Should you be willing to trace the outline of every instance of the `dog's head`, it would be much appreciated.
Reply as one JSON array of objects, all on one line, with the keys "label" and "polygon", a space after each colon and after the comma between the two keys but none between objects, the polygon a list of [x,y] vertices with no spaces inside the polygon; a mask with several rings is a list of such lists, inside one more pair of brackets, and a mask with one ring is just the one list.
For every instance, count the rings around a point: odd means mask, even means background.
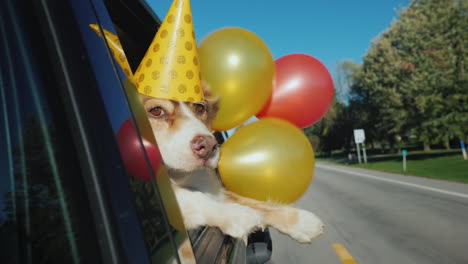
[{"label": "dog's head", "polygon": [[212,97],[207,88],[204,86],[205,100],[200,102],[184,102],[153,98],[145,95],[141,95],[151,126],[163,158],[165,164],[171,169],[181,171],[190,171],[204,167],[216,168],[219,157],[219,151],[217,142],[211,131],[210,125],[216,114],[217,110],[217,99]]}]

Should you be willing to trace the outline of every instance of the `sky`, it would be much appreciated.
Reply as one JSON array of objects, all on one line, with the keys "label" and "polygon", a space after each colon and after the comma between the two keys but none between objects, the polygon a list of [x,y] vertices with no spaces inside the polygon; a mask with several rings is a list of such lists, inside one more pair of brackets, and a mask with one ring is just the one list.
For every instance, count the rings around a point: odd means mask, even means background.
[{"label": "sky", "polygon": [[[303,53],[313,56],[321,61],[334,77],[336,67],[340,61],[349,60],[360,63],[370,45],[371,41],[380,33],[384,31],[397,16],[397,10],[408,5],[408,0],[320,0],[291,0],[287,1],[267,0],[237,0],[233,1],[213,0],[191,0],[191,7],[197,41],[199,43],[207,36],[214,31],[226,27],[238,27],[252,31],[264,41],[269,48],[275,60],[285,55],[296,53]],[[148,3],[162,20],[170,7],[172,0],[147,0]]]}]

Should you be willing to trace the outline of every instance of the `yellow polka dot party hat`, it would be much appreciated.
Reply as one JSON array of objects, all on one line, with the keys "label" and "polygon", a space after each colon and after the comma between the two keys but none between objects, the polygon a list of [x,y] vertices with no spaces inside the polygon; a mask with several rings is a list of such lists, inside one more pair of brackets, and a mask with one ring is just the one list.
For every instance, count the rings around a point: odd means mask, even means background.
[{"label": "yellow polka dot party hat", "polygon": [[[115,59],[119,64],[122,69],[129,80],[133,80],[133,75],[129,64],[118,37],[114,34],[104,29],[103,30],[104,34],[111,51],[111,52]],[[96,32],[98,36],[102,37],[101,31],[99,29],[98,25],[94,24],[90,24],[89,26]]]},{"label": "yellow polka dot party hat", "polygon": [[197,102],[203,100],[203,94],[201,85],[200,72],[195,36],[193,28],[191,9],[189,0],[175,0],[169,10],[162,24],[134,75],[133,81],[139,93],[157,98],[181,101]]}]

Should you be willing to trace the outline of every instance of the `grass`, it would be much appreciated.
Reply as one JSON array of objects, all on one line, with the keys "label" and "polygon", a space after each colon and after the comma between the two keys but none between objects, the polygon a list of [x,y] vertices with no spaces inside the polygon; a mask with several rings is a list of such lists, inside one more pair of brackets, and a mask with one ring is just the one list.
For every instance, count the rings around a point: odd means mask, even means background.
[{"label": "grass", "polygon": [[[433,151],[428,153],[422,152],[410,152],[407,157],[407,168],[404,172],[402,166],[402,156],[400,155],[392,154],[373,156],[368,157],[368,164],[362,164],[354,163],[348,166],[401,174],[440,179],[468,183],[468,160],[464,160],[461,151]],[[334,160],[327,159],[329,161],[340,164],[346,164],[348,161],[344,159]],[[325,159],[317,159],[321,161]]]}]

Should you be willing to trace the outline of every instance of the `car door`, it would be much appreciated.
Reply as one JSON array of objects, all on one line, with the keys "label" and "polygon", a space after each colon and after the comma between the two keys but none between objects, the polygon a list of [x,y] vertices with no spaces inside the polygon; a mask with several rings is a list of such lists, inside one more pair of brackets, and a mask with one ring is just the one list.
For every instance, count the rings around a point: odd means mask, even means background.
[{"label": "car door", "polygon": [[[115,65],[106,41],[97,37],[88,24],[95,24],[125,34],[125,26],[119,27],[120,18],[131,15],[144,25],[142,33],[121,38],[129,58],[133,65],[146,50],[145,37],[149,40],[157,28],[159,21],[142,1],[47,1],[7,0],[0,4],[0,33],[2,37],[0,69],[0,100],[2,109],[0,131],[0,184],[0,259],[5,263],[162,263],[178,259],[177,248],[189,236],[184,227],[175,228],[174,221],[181,222],[181,215],[164,172],[157,178],[162,180],[142,181],[129,175],[124,166],[117,140],[118,132],[124,122],[129,120],[135,125],[138,139],[145,133],[145,118],[141,118],[141,107],[132,100],[136,95],[125,81],[125,74]],[[203,228],[189,233],[198,263],[245,263],[245,249],[242,242],[225,236],[217,229]],[[155,174],[148,163],[146,170]],[[112,12],[117,19],[110,20]]]},{"label": "car door", "polygon": [[[99,88],[119,84],[109,61],[101,60],[98,65],[89,56],[75,16],[85,15],[86,5],[76,9],[69,2],[63,1],[34,2],[30,1],[2,1],[2,58],[2,81],[3,131],[6,147],[2,149],[2,155],[9,161],[2,178],[10,188],[2,192],[4,219],[1,230],[9,234],[4,237],[7,251],[1,256],[7,258],[6,263],[149,263],[154,259],[177,258],[173,232],[168,227],[164,211],[161,206],[142,212],[138,207],[128,175],[123,167],[112,124]],[[144,232],[144,219],[150,219],[151,232]],[[152,195],[146,202],[160,204],[159,197]],[[129,115],[128,108],[123,107],[118,116]],[[150,234],[154,234],[152,244],[148,243]]]}]

